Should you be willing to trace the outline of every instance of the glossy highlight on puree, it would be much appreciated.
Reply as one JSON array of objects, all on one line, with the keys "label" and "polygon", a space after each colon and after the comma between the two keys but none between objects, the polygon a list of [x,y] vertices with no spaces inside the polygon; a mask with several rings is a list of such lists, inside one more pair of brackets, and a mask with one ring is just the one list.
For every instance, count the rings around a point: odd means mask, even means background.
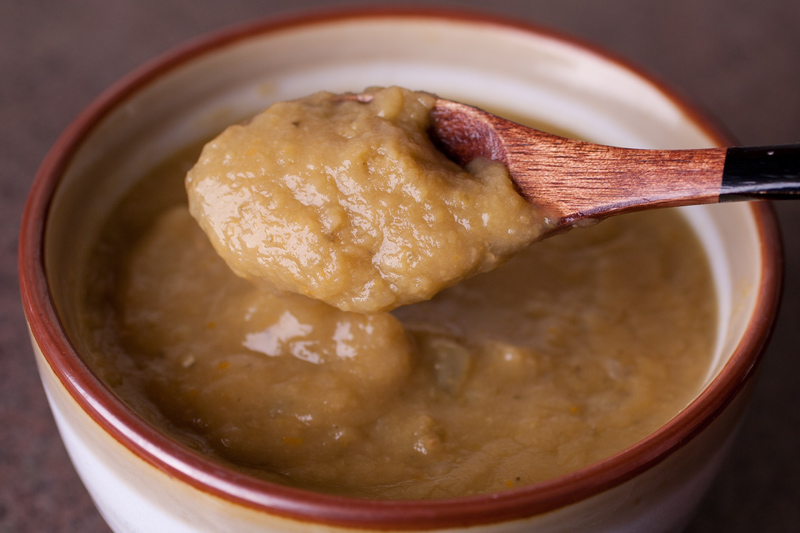
[{"label": "glossy highlight on puree", "polygon": [[[266,290],[235,275],[191,216],[179,187],[198,150],[190,149],[156,167],[116,209],[94,254],[85,311],[88,347],[99,370],[126,400],[187,444],[254,476],[316,491],[368,498],[397,499],[445,498],[499,491],[549,479],[590,465],[638,441],[667,421],[696,395],[708,370],[715,337],[716,309],[711,275],[702,247],[680,213],[666,211],[625,216],[530,246],[503,266],[445,290],[429,301],[401,307],[390,313],[363,314],[345,311],[295,293]],[[161,189],[160,206],[151,191]]]}]

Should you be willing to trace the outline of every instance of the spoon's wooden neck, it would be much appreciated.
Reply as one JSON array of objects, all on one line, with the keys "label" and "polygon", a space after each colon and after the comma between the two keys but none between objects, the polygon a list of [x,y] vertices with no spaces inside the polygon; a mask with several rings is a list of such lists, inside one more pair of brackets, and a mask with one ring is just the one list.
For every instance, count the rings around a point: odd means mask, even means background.
[{"label": "spoon's wooden neck", "polygon": [[721,148],[701,150],[681,150],[675,151],[610,148],[587,143],[568,141],[548,145],[546,150],[532,152],[522,144],[516,144],[514,136],[509,136],[507,146],[508,154],[506,163],[513,178],[527,198],[538,201],[560,213],[567,224],[578,218],[600,218],[640,209],[711,203],[719,202],[726,150]]}]

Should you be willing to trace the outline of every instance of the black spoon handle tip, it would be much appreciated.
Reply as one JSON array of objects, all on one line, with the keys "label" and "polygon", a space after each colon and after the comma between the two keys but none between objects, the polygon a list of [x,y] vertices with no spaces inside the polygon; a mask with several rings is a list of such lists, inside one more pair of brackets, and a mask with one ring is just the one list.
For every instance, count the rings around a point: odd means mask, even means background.
[{"label": "black spoon handle tip", "polygon": [[786,145],[784,146],[749,147],[732,147],[727,149],[723,171],[720,195],[720,202],[747,199],[779,199],[800,198],[800,145]]}]

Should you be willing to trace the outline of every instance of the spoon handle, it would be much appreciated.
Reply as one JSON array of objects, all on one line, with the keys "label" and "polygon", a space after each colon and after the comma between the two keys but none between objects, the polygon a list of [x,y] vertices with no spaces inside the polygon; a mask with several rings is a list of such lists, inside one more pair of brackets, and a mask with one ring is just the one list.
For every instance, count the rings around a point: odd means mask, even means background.
[{"label": "spoon handle", "polygon": [[720,202],[750,199],[779,199],[800,198],[800,145],[786,145],[782,146],[750,147],[732,147],[727,149],[720,191]]},{"label": "spoon handle", "polygon": [[479,156],[504,163],[521,194],[547,211],[555,229],[565,228],[588,219],[599,220],[609,216],[648,208],[684,206],[738,200],[774,198],[800,198],[800,145],[745,148],[717,148],[674,150],[637,149],[608,146],[557,136],[516,123],[461,103],[439,99],[432,111],[431,138],[441,150],[456,162],[465,164]]}]

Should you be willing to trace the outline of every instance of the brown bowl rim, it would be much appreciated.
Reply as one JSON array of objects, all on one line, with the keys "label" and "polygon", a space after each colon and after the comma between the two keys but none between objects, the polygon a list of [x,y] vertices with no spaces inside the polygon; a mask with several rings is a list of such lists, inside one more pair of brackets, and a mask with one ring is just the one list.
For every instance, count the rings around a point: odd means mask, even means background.
[{"label": "brown bowl rim", "polygon": [[521,31],[575,45],[633,73],[661,91],[719,146],[731,145],[731,137],[704,114],[664,84],[632,64],[594,46],[552,30],[483,13],[446,9],[412,8],[371,8],[315,12],[259,21],[230,28],[196,40],[158,58],[129,74],[102,94],[72,122],[50,150],[37,173],[26,204],[20,232],[19,267],[22,299],[31,332],[53,372],[74,400],[103,429],[134,454],[160,470],[204,492],[256,510],[301,521],[348,527],[406,530],[463,527],[525,518],[554,510],[611,489],[655,465],[686,444],[717,417],[752,377],[774,326],[781,290],[783,257],[776,216],[768,202],[755,202],[751,204],[761,242],[762,274],[755,311],[743,338],[719,376],[680,414],[642,441],[596,464],[555,479],[499,493],[448,499],[426,500],[375,500],[351,498],[312,492],[263,481],[233,471],[181,445],[162,434],[129,409],[106,387],[79,357],[57,315],[49,290],[43,251],[48,211],[60,179],[84,138],[116,105],[174,68],[221,47],[259,35],[314,25],[370,18],[412,18],[494,26]]}]

